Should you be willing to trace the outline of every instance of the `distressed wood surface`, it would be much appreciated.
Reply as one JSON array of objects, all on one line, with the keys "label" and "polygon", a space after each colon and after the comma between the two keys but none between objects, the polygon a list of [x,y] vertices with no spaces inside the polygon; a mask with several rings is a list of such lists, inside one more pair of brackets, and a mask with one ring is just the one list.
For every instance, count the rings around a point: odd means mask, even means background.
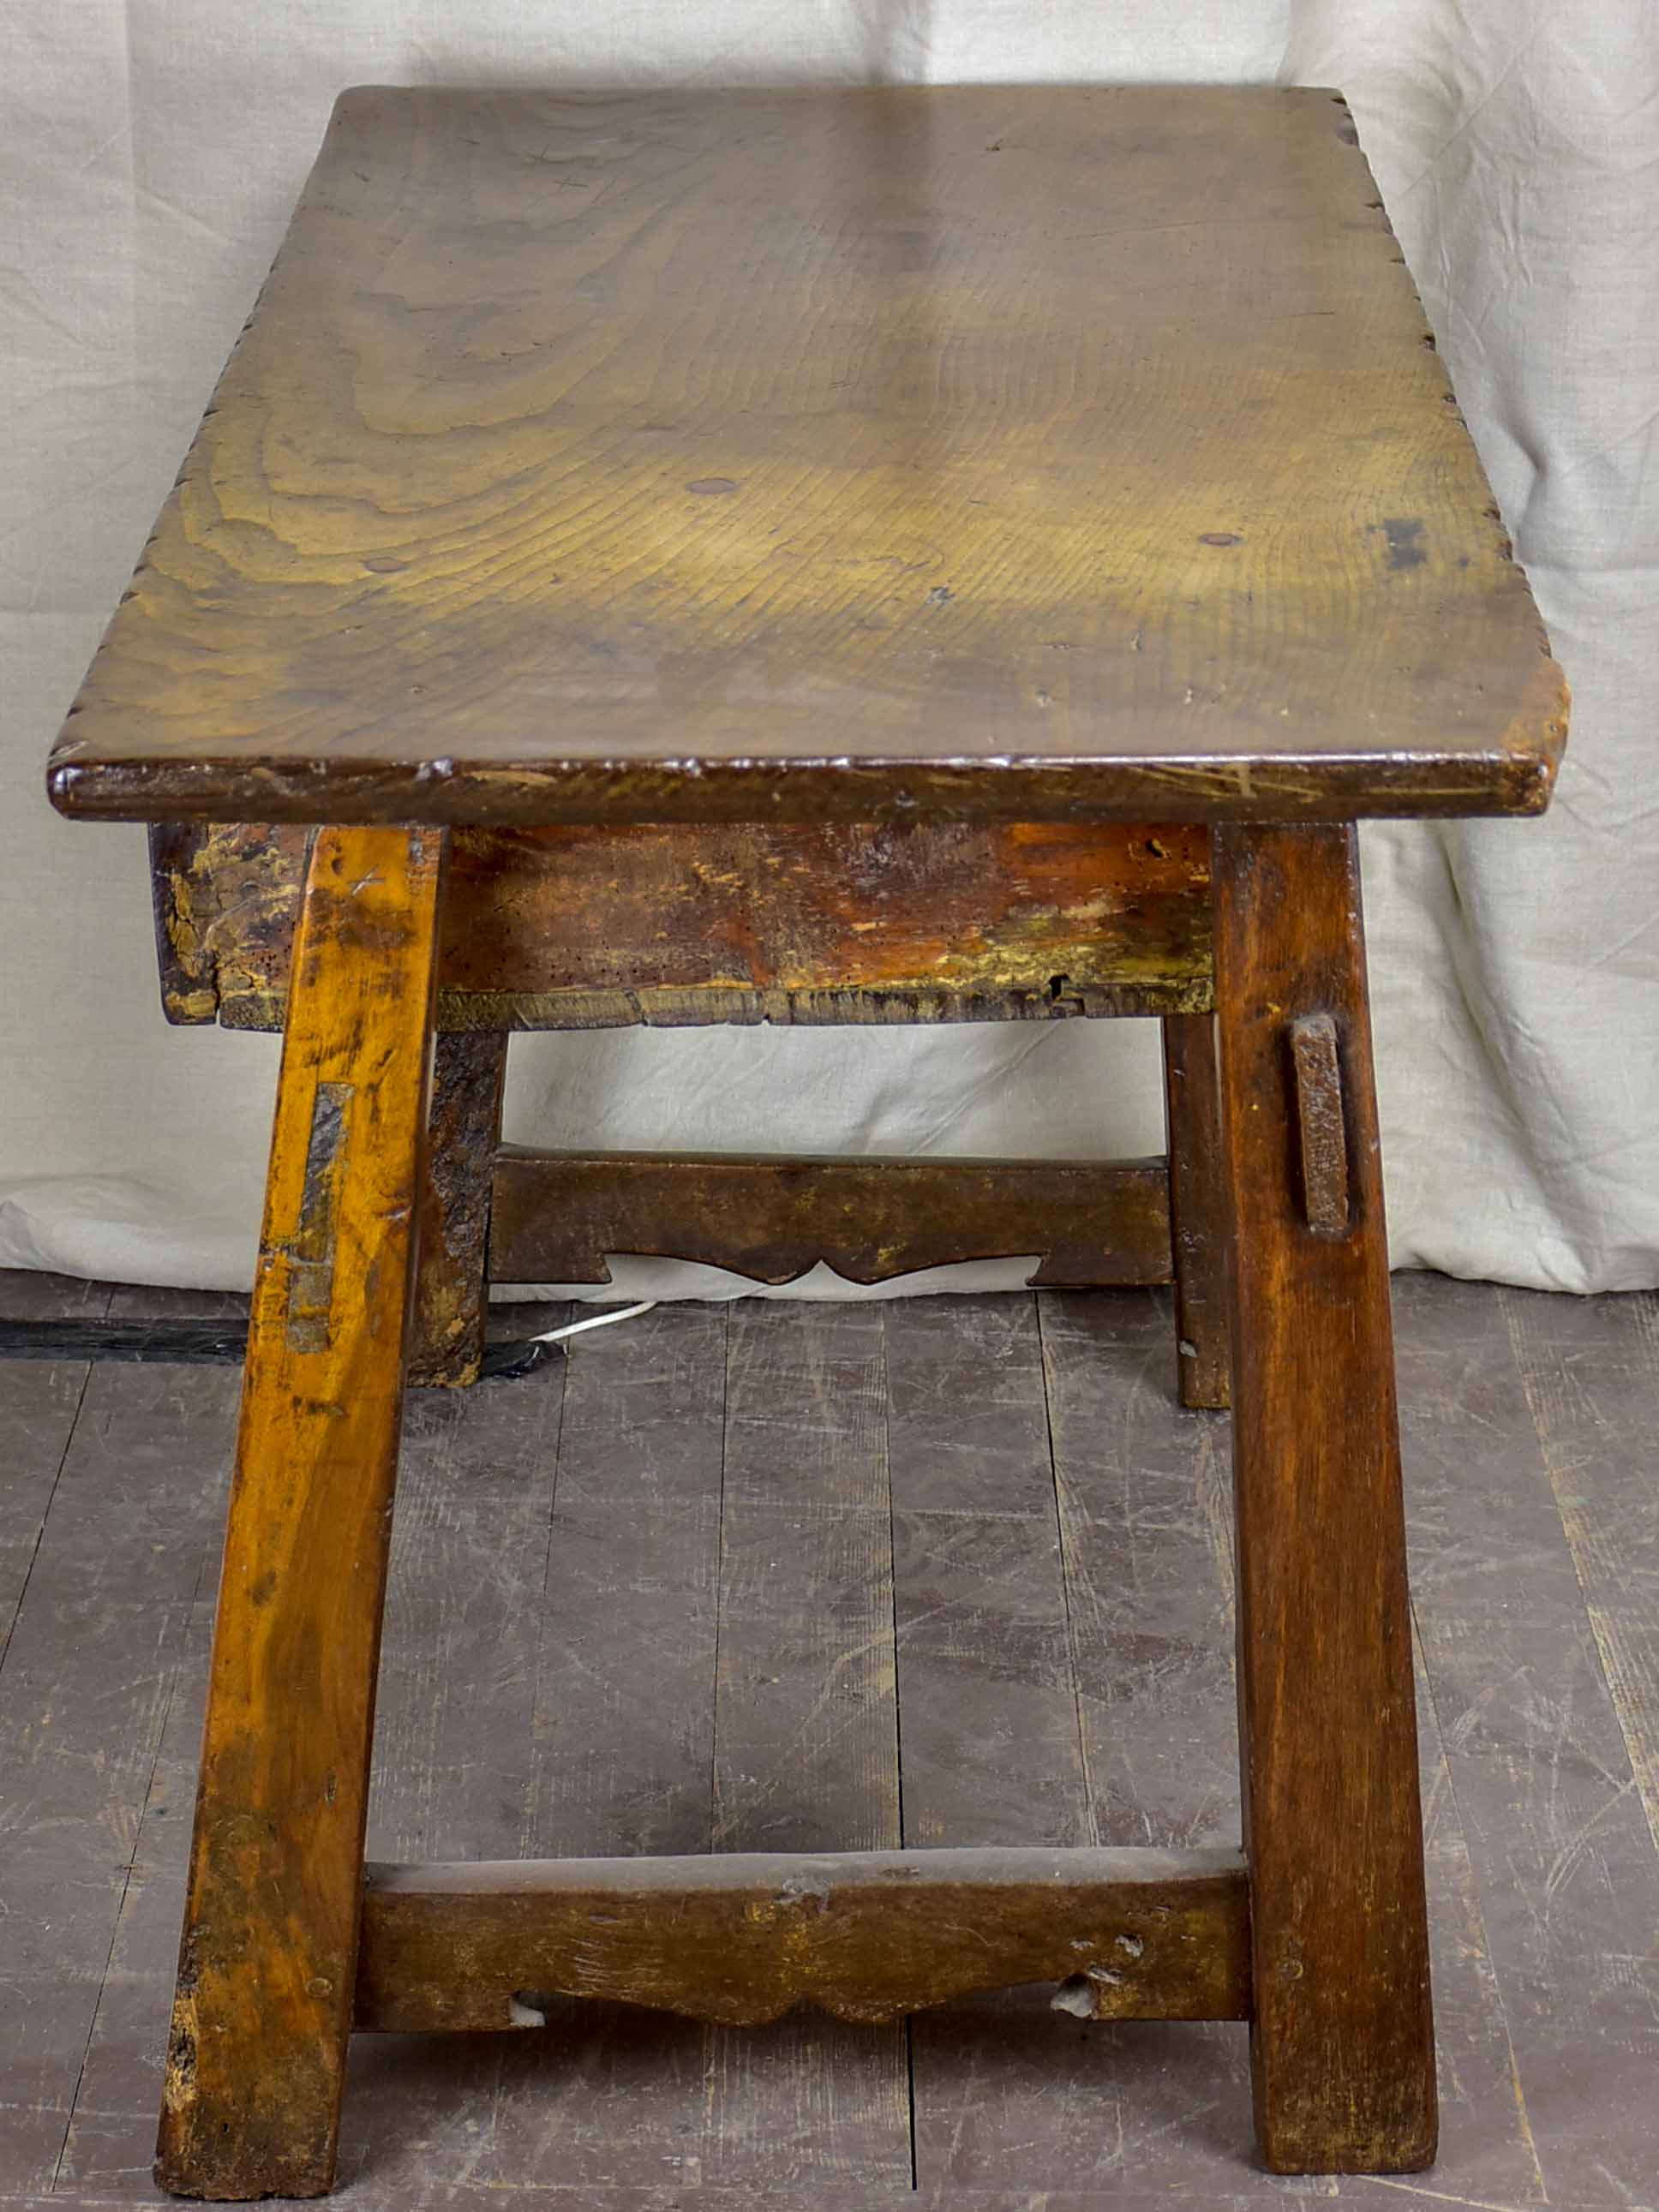
[{"label": "distressed wood surface", "polygon": [[158,2179],[178,2194],[228,2198],[325,2192],[332,2181],[360,1917],[364,1821],[424,1120],[442,839],[441,833],[343,830],[319,833],[313,851],[296,955],[255,1288],[157,2163]]},{"label": "distressed wood surface", "polygon": [[[1414,1590],[1467,1844],[1486,1899],[1486,1923],[1547,2199],[1570,2199],[1590,2174],[1610,2198],[1627,2186],[1639,2201],[1659,2163],[1659,2119],[1650,2091],[1659,2055],[1659,1965],[1650,1936],[1659,1920],[1659,1869],[1648,1789],[1656,1710],[1641,1668],[1654,1633],[1649,1594],[1659,1582],[1659,1522],[1650,1472],[1656,1301],[1652,1294],[1590,1300],[1412,1281],[1402,1304],[1402,1400],[1407,1407],[1468,1407],[1455,1425],[1413,1421],[1407,1431],[1424,1475],[1414,1525]],[[1627,2131],[1607,2117],[1620,2100],[1642,2118]],[[1639,2146],[1646,2146],[1647,2172],[1634,2184],[1624,2179]]]},{"label": "distressed wood surface", "polygon": [[[1244,1825],[1251,1876],[1255,2006],[1251,2055],[1261,2155],[1274,2172],[1414,2172],[1434,2158],[1436,2096],[1408,1605],[1386,1245],[1354,830],[1226,827],[1215,832],[1217,996],[1224,1146],[1231,1205],[1231,1358]],[[1340,1079],[1322,1145],[1347,1162],[1342,1234],[1326,1176],[1323,1209],[1307,1203],[1292,1043],[1302,1022],[1324,1015],[1340,1042]]]},{"label": "distressed wood surface", "polygon": [[1194,1409],[1224,1410],[1231,1401],[1228,1332],[1228,1204],[1223,1165],[1214,1024],[1212,1016],[1165,1017],[1163,1029],[1172,1257],[1176,1291],[1177,1369],[1182,1404]]},{"label": "distressed wood surface", "polygon": [[[411,1391],[405,1398],[366,1840],[372,1858],[400,1860],[532,1855],[547,1847],[538,1825],[537,1713],[550,1668],[544,1658],[568,1623],[549,1620],[549,1544],[570,1378],[568,1361],[556,1358],[504,1389]],[[349,2202],[383,2175],[395,2187],[455,2185],[463,2166],[443,2154],[452,2136],[466,2140],[477,2166],[481,2114],[501,2114],[520,2084],[504,2039],[477,2039],[465,2051],[450,2043],[354,2037],[349,2057],[335,2200]],[[508,1335],[561,1324],[569,1311],[560,1304],[499,1310],[495,1325]],[[597,2075],[605,2025],[596,2018],[587,2047]]]},{"label": "distressed wood surface", "polygon": [[[525,1783],[507,1796],[521,1809],[526,1856],[675,1854],[709,1849],[727,1312],[722,1306],[674,1304],[572,1340],[527,1686],[532,1707]],[[375,2148],[416,2186],[429,2170],[453,2186],[591,2191],[631,2182],[695,2183],[721,2140],[721,2088],[708,2067],[708,2029],[684,2019],[574,2000],[549,2002],[547,2033],[469,2042],[461,2063],[483,2069],[489,2049],[495,2074],[480,2101],[457,2094],[444,2064],[426,2065],[420,2106],[370,2118]],[[409,2053],[447,2047],[374,2038],[358,2041],[374,2083],[395,2092]],[[728,2103],[730,2133],[765,2136],[752,2101],[738,2095]],[[486,1836],[472,1836],[446,1856],[496,1852]],[[411,2155],[409,2120],[428,2148]]]},{"label": "distressed wood surface", "polygon": [[[1024,1302],[987,1297],[895,1301],[885,1308],[894,1540],[894,1623],[898,1676],[904,1842],[911,1847],[1086,1846],[1093,1843],[1063,1565],[1058,1540],[1036,1310]],[[1002,2133],[999,2096],[1008,2016],[1036,2014],[1052,2063],[1095,2009],[1097,1985],[1066,1978],[1060,1987],[967,1996],[909,2021],[916,2172],[960,2183],[966,2141],[982,2150]],[[985,2179],[1002,2181],[994,2148],[978,2169]]]},{"label": "distressed wood surface", "polygon": [[[59,1479],[90,1371],[84,1358],[9,1363],[0,1365],[0,1435],[7,1438],[10,1466],[6,1514],[0,1517],[0,1666],[34,1564],[41,1527]],[[109,1305],[108,1287],[44,1273],[16,1279],[6,1302],[7,1319],[53,1323],[103,1318]]]},{"label": "distressed wood surface", "polygon": [[[1060,1293],[1037,1301],[1070,1644],[1092,1836],[1101,1846],[1184,1850],[1233,1846],[1239,1838],[1226,1423],[1180,1409],[1171,1391],[1171,1302],[1167,1295]],[[965,2068],[940,2052],[929,2114],[936,2160],[958,2184],[1116,2196],[1167,2168],[1163,2142],[1179,2138],[1182,2185],[1206,2198],[1259,2172],[1251,2121],[1247,2029],[1229,2021],[1169,2027],[1093,2025],[1056,2045],[1042,2008],[1002,2000]]]},{"label": "distressed wood surface", "polygon": [[412,1385],[460,1387],[476,1381],[484,1348],[489,1297],[488,1249],[491,1200],[508,1042],[503,1032],[441,1033],[435,1041],[426,1144],[423,1149],[416,1299],[408,1380]]},{"label": "distressed wood surface", "polygon": [[543,1630],[534,1683],[532,1850],[537,1855],[676,1854],[709,1848],[716,1607],[725,1431],[726,1312],[724,1307],[666,1304],[623,1326],[577,1340],[584,1357],[571,1357],[546,1548]]},{"label": "distressed wood surface", "polygon": [[[715,1689],[712,1844],[720,1852],[895,1850],[902,1842],[889,1426],[888,1313],[880,1304],[806,1304],[792,1314],[775,1302],[741,1301],[727,1307]],[[912,2162],[911,2023],[851,2024],[813,2008],[758,2030],[711,2026],[705,2056],[714,2093],[705,2179],[738,2178],[761,2166],[781,2179],[852,2167],[876,2180],[908,2182]]]},{"label": "distressed wood surface", "polygon": [[[1144,1014],[1209,1005],[1208,848],[1201,828],[1156,824],[762,824],[466,830],[454,838],[444,904],[438,1008],[440,1030],[679,1025],[725,1022],[871,1024]],[[170,1019],[254,1029],[280,1027],[304,866],[306,830],[295,825],[170,825],[153,837],[153,884],[164,1006]]]},{"label": "distressed wood surface", "polygon": [[[192,1642],[192,1619],[202,1584],[210,1591],[222,1520],[222,1478],[237,1401],[235,1370],[82,1366],[73,1377],[67,1443],[45,1498],[40,1464],[25,1447],[42,1443],[41,1410],[8,1389],[62,1376],[50,1363],[0,1368],[0,1398],[9,1401],[0,1479],[6,1526],[30,1541],[12,1630],[0,1651],[0,2188],[41,2197],[78,2177],[71,2138],[87,2087],[96,2094],[103,2076],[91,2060],[125,2022],[113,1938],[146,1885],[136,1846],[163,1765],[163,1748],[183,1670],[205,1650]],[[143,2105],[127,2136],[128,2180],[148,2174],[178,1938],[179,1884],[174,1881],[161,1937],[163,1972],[141,2025],[149,2065]],[[130,1292],[5,1277],[7,1309],[37,1314],[123,1309]],[[185,1830],[196,1744],[178,1806]]]},{"label": "distressed wood surface", "polygon": [[489,1242],[489,1273],[501,1283],[607,1284],[607,1255],[672,1256],[722,1267],[757,1282],[787,1284],[823,1260],[846,1280],[867,1285],[963,1259],[1041,1255],[1035,1285],[1152,1284],[1170,1279],[1169,1179],[1162,1162],[1008,1164],[957,1158],[921,1161],[673,1154],[560,1154],[506,1147],[496,1162]]},{"label": "distressed wood surface", "polygon": [[[1421,2187],[1512,2212],[1592,2212],[1645,2201],[1659,2152],[1652,1963],[1635,1937],[1659,1915],[1659,1863],[1632,1765],[1654,1727],[1638,1634],[1659,1558],[1647,1449],[1658,1335],[1651,1296],[1572,1300],[1409,1274],[1394,1278],[1413,1575],[1425,1670],[1419,1696],[1443,2113],[1440,2161]],[[1232,2212],[1265,2212],[1284,2187],[1253,2167],[1242,2026],[1084,2022],[1051,2010],[1045,1990],[966,1999],[915,2021],[941,2040],[916,2079],[917,2186],[912,2193],[902,2039],[892,2136],[851,2124],[859,2051],[890,2034],[805,2014],[762,2030],[707,2030],[665,2014],[573,2003],[544,2034],[356,2040],[341,2158],[342,2201],[371,2212],[475,2212],[559,2189],[614,2212],[655,2212],[696,2188],[714,2205],[798,2212],[1045,2203],[1067,2212],[1199,2196]],[[161,2202],[146,2176],[166,2035],[234,1398],[231,1370],[126,1367],[95,1370],[44,1523],[22,1496],[23,1456],[0,1450],[0,1486],[15,1534],[39,1546],[0,1680],[0,2197],[94,2212]],[[575,1340],[571,1388],[603,1357],[611,1377],[580,1424],[596,1448],[623,1401],[650,1446],[616,1473],[614,1527],[574,1532],[567,1549],[596,1579],[578,1631],[570,1581],[543,1597],[558,1424],[538,1395],[565,1380],[562,1362],[514,1386],[411,1397],[394,1538],[370,1853],[383,1859],[628,1848],[627,1760],[568,1757],[556,1717],[599,1660],[617,1704],[609,1729],[574,1713],[568,1741],[608,1743],[650,1720],[665,1743],[696,1678],[689,1659],[673,1698],[653,1695],[677,1612],[659,1577],[688,1547],[691,1525],[646,1547],[637,1483],[674,1461],[676,1409],[718,1494],[720,1418],[702,1349],[629,1346],[659,1319],[725,1328],[725,1310],[681,1306]],[[1046,1294],[1039,1300],[1066,1521],[1069,1603],[1101,1841],[1174,1846],[1236,1839],[1224,1559],[1225,1425],[1171,1402],[1168,1293]],[[936,1771],[935,1719],[919,1703],[902,1729],[906,1763]],[[119,1291],[119,1315],[219,1310],[180,1293]],[[1346,2178],[1339,2195],[1367,2212],[1398,2210],[1400,2184]],[[0,1276],[0,1312],[38,1313],[39,1279]],[[929,1452],[925,1393],[898,1430],[908,1457]],[[572,1438],[571,1492],[596,1495],[599,1463]],[[680,1803],[709,1771],[688,1723]],[[775,1408],[780,1465],[792,1447],[781,1372]],[[963,1308],[963,1360],[991,1340]],[[731,1724],[766,1683],[732,1684]],[[933,1461],[940,1484],[963,1455],[957,1442]],[[866,1814],[845,1797],[848,1848]]]},{"label": "distressed wood surface", "polygon": [[1565,696],[1341,98],[1310,88],[948,86],[614,94],[361,88],[343,95],[283,249],[53,754],[52,794],[70,813],[162,819],[562,821],[1185,818],[1537,811],[1547,800],[1564,732]]},{"label": "distressed wood surface", "polygon": [[1352,1216],[1350,1189],[1352,1169],[1346,1148],[1345,1104],[1336,1024],[1330,1013],[1318,1012],[1298,1018],[1290,1027],[1289,1040],[1295,1089],[1297,1146],[1303,1206],[1307,1225],[1316,1235],[1339,1239],[1348,1235]]},{"label": "distressed wood surface", "polygon": [[1182,1850],[1231,1842],[1239,1834],[1239,1771],[1235,1717],[1232,1514],[1228,1424],[1171,1403],[1168,1297],[1065,1293],[1039,1300],[1043,1367],[1070,1630],[1094,1839],[1106,1846],[1156,1844]]},{"label": "distressed wood surface", "polygon": [[765,2023],[807,2002],[849,2021],[878,2025],[974,1990],[1024,1982],[1075,1982],[1078,2002],[1101,2018],[1247,2017],[1249,2008],[1249,1911],[1242,1856],[1235,1850],[1200,1854],[1008,1849],[916,1852],[728,1854],[670,1859],[524,1861],[368,1868],[356,1998],[359,2027],[430,2031],[543,2026],[543,1993],[626,2000],[737,2026]]},{"label": "distressed wood surface", "polygon": [[[380,1670],[367,1833],[369,1856],[395,1861],[535,1854],[541,1847],[533,1802],[535,1711],[544,1691],[549,1544],[567,1404],[568,1361],[556,1358],[507,1387],[465,1395],[425,1389],[406,1394],[383,1638],[394,1660]],[[569,1310],[558,1304],[505,1310],[499,1325],[513,1333],[561,1324]],[[488,1716],[480,1711],[482,1683],[489,1684]]]},{"label": "distressed wood surface", "polygon": [[[1152,1841],[1179,1849],[1231,1840],[1239,1833],[1228,1433],[1224,1421],[1172,1408],[1167,1389],[1167,1318],[1159,1298],[1065,1294],[1040,1301],[1078,1679],[1097,1830],[1103,1844]],[[1120,2191],[1176,2163],[1185,2187],[1219,2197],[1255,2165],[1245,2036],[1234,2027],[1172,2031],[1096,2030],[1078,2054],[1050,2054],[1032,2024],[958,2089],[966,2124],[957,2142],[957,2173],[1019,2185]],[[1441,2157],[1428,2187],[1479,2203],[1518,2208],[1542,2203],[1532,2127],[1571,2126],[1569,2114],[1530,2112],[1511,2047],[1489,1937],[1492,1891],[1477,1883],[1431,1699],[1432,1669],[1421,1697],[1425,1804],[1443,2116]],[[1511,1363],[1491,1358],[1467,1319],[1446,1306],[1454,1286],[1436,1277],[1395,1277],[1404,1348],[1402,1400],[1415,1416],[1407,1456],[1422,1511],[1426,1476],[1463,1483],[1473,1431],[1481,1441],[1478,1490],[1501,1511],[1509,1480],[1503,1462],[1523,1449],[1527,1422]],[[1417,1583],[1455,1551],[1437,1515],[1422,1520]],[[1344,2179],[1340,2195],[1369,2205],[1397,2202],[1400,2184]],[[1468,1551],[1455,1588],[1473,1594],[1493,1577]],[[1116,2126],[1097,2118],[1103,2075],[1110,2078]],[[990,2118],[981,2106],[1011,2075],[1017,2089]],[[1468,1395],[1468,1368],[1480,1370],[1478,1395]]]},{"label": "distressed wood surface", "polygon": [[813,1306],[802,1325],[778,1310],[740,1301],[728,1315],[721,1523],[720,1642],[717,1666],[714,1839],[718,1850],[753,1852],[896,1849],[902,1840],[893,1626],[891,1516],[887,1423],[886,1316],[875,1305]]},{"label": "distressed wood surface", "polygon": [[1554,1311],[1559,1302],[1516,1290],[1504,1294],[1504,1316],[1553,1500],[1561,1516],[1633,1779],[1656,1848],[1659,1848],[1659,1494],[1648,1479],[1643,1457],[1659,1395],[1659,1332],[1652,1299],[1624,1299],[1611,1306],[1577,1300],[1563,1315]]},{"label": "distressed wood surface", "polygon": [[[112,1522],[128,1522],[140,1542],[116,1545],[123,1591],[97,1662],[106,1678],[105,1725],[133,1724],[144,1749],[143,1784],[121,1833],[119,1903],[111,1928],[99,1930],[102,1985],[76,2080],[72,2116],[57,2163],[53,2193],[109,2200],[142,2187],[146,2202],[167,2202],[149,2180],[173,1997],[228,1483],[237,1425],[240,1376],[236,1368],[159,1365],[94,1370],[94,1382],[126,1381],[76,1426],[82,1480]],[[120,1285],[109,1300],[111,1318],[232,1323],[246,1316],[247,1298],[229,1294]],[[76,1909],[60,1922],[67,1933],[83,1916]]]},{"label": "distressed wood surface", "polygon": [[903,1831],[906,1845],[1084,1845],[1092,1841],[1072,1668],[1036,1313],[1032,1308],[988,1296],[968,1298],[957,1316],[932,1300],[895,1302],[887,1313],[888,1412],[894,1542],[894,1614],[902,1709],[913,1717],[904,1778]]}]

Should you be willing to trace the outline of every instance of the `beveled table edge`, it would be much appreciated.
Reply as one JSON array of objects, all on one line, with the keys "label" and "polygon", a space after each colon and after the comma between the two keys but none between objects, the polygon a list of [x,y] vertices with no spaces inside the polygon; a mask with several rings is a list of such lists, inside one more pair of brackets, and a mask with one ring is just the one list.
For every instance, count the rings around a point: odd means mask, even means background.
[{"label": "beveled table edge", "polygon": [[60,813],[82,820],[365,823],[398,822],[504,827],[558,824],[929,820],[981,822],[1329,820],[1539,815],[1548,805],[1565,738],[1565,684],[1560,686],[1558,717],[1511,746],[1464,754],[1419,750],[1093,757],[598,759],[394,762],[299,756],[285,760],[219,757],[142,761],[54,757],[48,773],[48,795]]}]

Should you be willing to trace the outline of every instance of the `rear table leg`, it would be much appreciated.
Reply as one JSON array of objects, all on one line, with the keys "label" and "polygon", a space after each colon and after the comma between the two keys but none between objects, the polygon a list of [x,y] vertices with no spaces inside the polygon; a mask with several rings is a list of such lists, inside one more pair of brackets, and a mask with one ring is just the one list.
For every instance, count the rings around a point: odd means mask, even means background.
[{"label": "rear table leg", "polygon": [[1227,1188],[1221,1145],[1214,1017],[1201,1014],[1166,1017],[1163,1023],[1171,1232],[1176,1288],[1180,1398],[1183,1407],[1224,1410],[1229,1404]]},{"label": "rear table leg", "polygon": [[174,2193],[218,2199],[318,2196],[331,2185],[360,1924],[367,1781],[401,1401],[433,996],[442,838],[437,831],[362,829],[319,831],[311,860],[295,954],[249,1339],[156,2175]]},{"label": "rear table leg", "polygon": [[1436,2104],[1410,1632],[1384,1224],[1354,830],[1339,827],[1224,827],[1214,836],[1217,996],[1225,1161],[1232,1201],[1232,1389],[1238,1559],[1241,1726],[1254,1964],[1253,2070],[1259,2145],[1274,2172],[1413,2172],[1433,2159]]},{"label": "rear table leg", "polygon": [[484,1350],[489,1293],[488,1236],[508,1039],[505,1031],[441,1033],[436,1040],[421,1216],[416,1308],[409,1379],[415,1385],[461,1387],[477,1380]]}]

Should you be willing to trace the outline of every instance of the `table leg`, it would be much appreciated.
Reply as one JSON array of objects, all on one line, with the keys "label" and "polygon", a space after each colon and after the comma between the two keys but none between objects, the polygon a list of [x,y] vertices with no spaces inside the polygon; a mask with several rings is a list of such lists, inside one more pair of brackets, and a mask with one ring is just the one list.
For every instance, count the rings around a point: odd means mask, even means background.
[{"label": "table leg", "polygon": [[1238,1556],[1241,1728],[1254,1959],[1253,2071],[1259,2146],[1274,2172],[1412,2172],[1430,2163],[1436,2146],[1436,2103],[1410,1632],[1386,1250],[1355,836],[1351,824],[1310,828],[1228,827],[1215,834],[1216,966],[1224,1156],[1232,1201],[1232,1390]]},{"label": "table leg", "polygon": [[441,1033],[435,1044],[422,1206],[415,1317],[408,1380],[416,1385],[458,1388],[476,1381],[484,1350],[488,1310],[488,1237],[508,1039],[506,1031]]},{"label": "table leg", "polygon": [[1214,1018],[1207,1014],[1165,1017],[1163,1023],[1171,1232],[1176,1290],[1180,1399],[1183,1407],[1224,1410],[1229,1404],[1227,1185],[1222,1154]]},{"label": "table leg", "polygon": [[373,828],[319,831],[311,859],[295,952],[252,1308],[156,2175],[174,2193],[218,2199],[320,2195],[331,2185],[361,1913],[365,1807],[410,1300],[414,1220],[425,1110],[442,842],[440,832]]}]

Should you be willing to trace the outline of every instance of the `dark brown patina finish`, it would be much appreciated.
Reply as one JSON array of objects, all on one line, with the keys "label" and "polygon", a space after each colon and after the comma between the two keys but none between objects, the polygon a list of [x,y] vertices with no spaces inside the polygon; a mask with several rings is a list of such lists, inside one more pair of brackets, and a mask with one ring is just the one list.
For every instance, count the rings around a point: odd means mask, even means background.
[{"label": "dark brown patina finish", "polygon": [[66,811],[108,817],[479,823],[1146,820],[1527,812],[1546,803],[1562,739],[1565,696],[1344,105],[1314,88],[987,86],[707,93],[356,89],[342,96],[282,252],[58,744],[51,787]]},{"label": "dark brown patina finish", "polygon": [[487,1255],[494,1166],[499,1139],[507,1042],[502,1032],[465,1031],[438,1034],[434,1048],[432,1092],[423,1158],[417,1278],[408,1379],[416,1385],[459,1388],[476,1380],[484,1349],[489,1283]]},{"label": "dark brown patina finish", "polygon": [[644,2004],[728,2025],[757,2025],[810,2004],[845,2020],[873,2025],[986,1989],[1036,1981],[1063,1984],[1057,2008],[1092,2019],[1241,2019],[1249,2016],[1249,1900],[1243,1855],[1234,1850],[989,1849],[802,1856],[789,1854],[368,1867],[355,2024],[395,2032],[447,2032],[539,2026],[538,1999],[568,1996]]},{"label": "dark brown patina finish", "polygon": [[1168,1179],[1164,1161],[1013,1163],[970,1159],[758,1158],[723,1155],[562,1154],[507,1148],[497,1158],[489,1245],[489,1273],[505,1283],[608,1283],[607,1254],[672,1257],[726,1267],[761,1284],[787,1284],[821,1260],[848,1281],[868,1285],[963,1260],[1040,1255],[1041,1263],[1029,1281],[1042,1287],[1161,1284],[1172,1279]]},{"label": "dark brown patina finish", "polygon": [[[1059,1978],[1061,2008],[1103,2017],[1249,2015],[1259,2143],[1276,2172],[1415,2171],[1434,2154],[1435,2084],[1387,1265],[1353,823],[1359,816],[1535,812],[1547,803],[1565,732],[1565,696],[1340,96],[1314,89],[974,86],[714,94],[357,90],[343,97],[280,257],[58,743],[50,788],[68,813],[161,821],[155,849],[164,992],[173,1018],[287,1029],[157,2169],[167,2187],[214,2197],[320,2192],[332,2179],[349,2030],[527,2022],[553,1991],[665,2005],[714,2021],[767,2020],[799,2002],[869,2021],[1013,1978]],[[490,1268],[600,1281],[612,1250],[684,1253],[780,1282],[822,1257],[862,1282],[974,1254],[1036,1254],[1042,1282],[1176,1279],[1186,1401],[1233,1405],[1244,1856],[905,1852],[877,1861],[632,1862],[363,1872],[363,1819],[402,1381],[473,1372]],[[1148,1165],[564,1158],[496,1152],[507,1032],[631,1022],[921,1022],[1137,1013],[1164,1017],[1170,1161]]]},{"label": "dark brown patina finish", "polygon": [[[1144,1014],[1203,1009],[1211,1000],[1208,837],[1194,824],[916,824],[898,830],[867,824],[466,830],[455,833],[440,958],[439,1027],[493,1030],[748,1023],[860,1024]],[[171,827],[155,843],[154,885],[166,1009],[171,1019],[264,1029],[281,1026],[308,832],[292,825]]]}]

